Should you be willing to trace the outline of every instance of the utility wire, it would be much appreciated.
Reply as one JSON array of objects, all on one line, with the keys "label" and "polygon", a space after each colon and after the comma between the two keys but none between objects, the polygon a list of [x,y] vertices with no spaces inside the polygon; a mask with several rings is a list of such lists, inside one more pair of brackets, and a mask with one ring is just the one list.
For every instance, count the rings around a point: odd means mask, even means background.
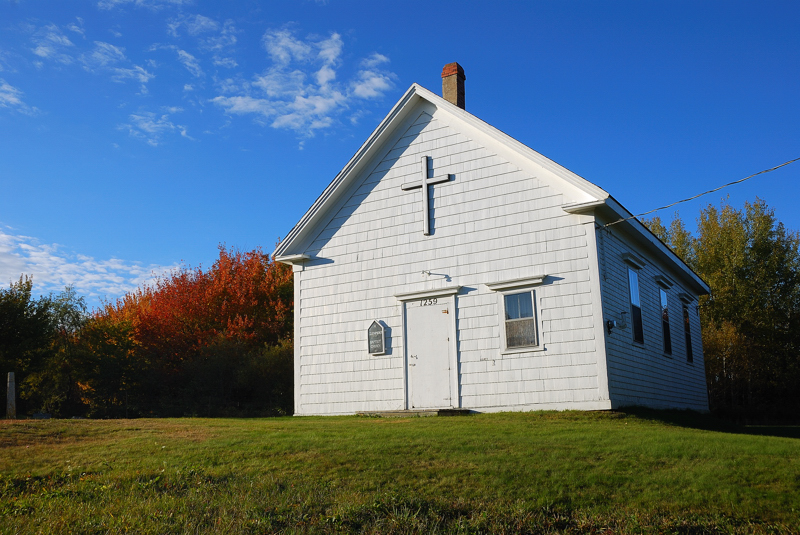
[{"label": "utility wire", "polygon": [[618,220],[604,225],[600,228],[604,228],[636,218],[677,205],[678,204],[690,201],[700,197],[723,189],[729,186],[743,182],[758,175],[764,174],[778,169],[800,160],[800,157],[799,157],[776,166],[753,174],[746,177],[726,184],[716,188],[676,202],[642,213]]}]

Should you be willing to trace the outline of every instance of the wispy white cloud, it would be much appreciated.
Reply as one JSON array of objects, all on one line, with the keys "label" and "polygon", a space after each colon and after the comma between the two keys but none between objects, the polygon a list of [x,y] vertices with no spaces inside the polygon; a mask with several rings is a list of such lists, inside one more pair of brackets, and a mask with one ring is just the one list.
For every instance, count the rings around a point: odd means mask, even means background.
[{"label": "wispy white cloud", "polygon": [[178,49],[177,52],[179,60],[184,66],[192,75],[196,77],[200,77],[204,76],[204,73],[200,66],[198,61],[196,57],[189,53],[183,50]]},{"label": "wispy white cloud", "polygon": [[63,33],[59,27],[54,24],[49,24],[34,31],[32,36],[32,40],[34,47],[31,51],[38,57],[67,65],[74,61],[72,54],[75,46],[69,38]]},{"label": "wispy white cloud", "polygon": [[343,62],[344,43],[340,35],[334,32],[327,38],[300,38],[290,28],[266,31],[262,40],[263,45],[273,63],[271,67],[248,82],[236,84],[231,80],[217,80],[217,87],[221,94],[210,100],[230,114],[242,115],[254,114],[258,121],[277,128],[293,130],[302,136],[312,136],[317,131],[332,126],[338,116],[346,111],[355,100],[380,98],[392,87],[395,75],[384,67],[390,60],[385,56],[375,53],[361,61],[357,72],[348,79],[340,80],[340,68]]},{"label": "wispy white cloud", "polygon": [[274,62],[283,66],[287,65],[293,60],[302,61],[306,61],[312,53],[313,48],[311,43],[304,42],[294,36],[294,35],[289,29],[281,29],[283,30],[268,31],[264,34],[263,39],[264,46]]},{"label": "wispy white cloud", "polygon": [[306,73],[300,70],[287,71],[275,69],[272,69],[263,75],[257,77],[252,83],[253,86],[262,90],[268,97],[275,98],[288,97],[293,98],[297,95],[303,94],[306,90]]},{"label": "wispy white cloud", "polygon": [[392,78],[387,74],[371,70],[363,70],[358,72],[357,79],[351,83],[351,90],[353,95],[360,98],[367,99],[376,98],[381,96],[392,87]]},{"label": "wispy white cloud", "polygon": [[213,64],[216,66],[228,68],[234,68],[238,66],[238,63],[232,58],[228,57],[224,57],[214,56],[212,59]]},{"label": "wispy white cloud", "polygon": [[383,64],[391,62],[387,56],[378,53],[374,53],[361,61],[361,67],[367,69],[373,69]]},{"label": "wispy white cloud", "polygon": [[114,68],[112,78],[113,80],[121,82],[127,80],[132,80],[140,82],[140,93],[145,94],[148,92],[146,84],[156,76],[139,66],[134,66],[131,68]]},{"label": "wispy white cloud", "polygon": [[108,10],[129,5],[146,8],[153,10],[158,10],[167,7],[193,4],[193,0],[99,0],[97,3],[98,8]]},{"label": "wispy white cloud", "polygon": [[[111,79],[117,82],[133,81],[140,83],[140,94],[148,93],[147,83],[156,76],[140,66],[131,64],[124,52],[124,48],[118,47],[109,43],[96,41],[94,49],[82,55],[81,60],[86,70],[95,73],[106,72],[111,74]],[[121,62],[125,66],[118,66]]]},{"label": "wispy white cloud", "polygon": [[197,15],[177,17],[168,22],[168,32],[174,37],[179,36],[179,29],[184,28],[188,34],[195,36],[202,33],[209,32],[215,32],[220,28],[220,24],[216,21],[208,17],[197,14]]},{"label": "wispy white cloud", "polygon": [[333,65],[338,62],[343,50],[343,42],[340,35],[337,33],[333,33],[330,38],[322,41],[317,44],[319,49],[318,56],[320,60],[322,60],[324,66]]},{"label": "wispy white cloud", "polygon": [[131,262],[116,258],[102,260],[68,251],[64,247],[57,244],[45,244],[32,237],[12,234],[7,230],[0,230],[0,284],[5,285],[18,280],[23,275],[33,276],[34,289],[42,293],[61,290],[68,285],[72,285],[79,295],[87,296],[90,301],[98,304],[102,299],[113,300],[143,285],[151,284],[158,278],[174,270],[177,266],[144,265],[139,262]]},{"label": "wispy white cloud", "polygon": [[229,113],[241,114],[252,113],[258,113],[268,118],[276,114],[276,107],[273,102],[267,99],[261,99],[248,96],[244,96],[224,97],[220,96],[212,99],[212,101],[226,108]]},{"label": "wispy white cloud", "polygon": [[374,53],[360,62],[361,69],[357,74],[356,79],[351,82],[351,93],[357,97],[365,99],[376,98],[382,96],[385,91],[389,90],[392,86],[393,75],[381,69],[381,66],[390,62],[389,58],[379,53]]},{"label": "wispy white cloud", "polygon": [[162,44],[158,43],[150,46],[150,51],[165,50],[174,51],[178,60],[191,75],[198,78],[205,76],[205,74],[200,64],[200,60],[194,55],[175,45],[169,44]]},{"label": "wispy white cloud", "polygon": [[32,115],[39,111],[37,108],[29,106],[22,100],[23,92],[15,87],[7,83],[4,79],[0,79],[0,108],[8,108],[25,114]]},{"label": "wispy white cloud", "polygon": [[[73,64],[81,65],[88,72],[99,75],[104,74],[110,75],[111,79],[118,82],[131,81],[140,83],[140,94],[147,94],[147,83],[156,76],[144,68],[135,64],[127,58],[124,48],[102,41],[94,41],[88,49],[86,44],[79,48],[66,36],[60,28],[53,24],[49,24],[40,28],[32,30],[33,53],[43,60],[52,61],[66,65]],[[67,25],[68,29],[79,33],[85,38],[82,19],[78,18],[79,26],[75,24]],[[39,68],[44,67],[44,63],[37,60],[34,64]]]},{"label": "wispy white cloud", "polygon": [[83,27],[84,22],[81,17],[76,17],[76,23],[71,23],[66,26],[67,29],[71,31],[80,35],[85,38],[85,31]]},{"label": "wispy white cloud", "polygon": [[193,15],[184,15],[171,19],[167,24],[167,31],[170,36],[178,38],[184,32],[188,35],[197,39],[199,48],[206,51],[214,51],[218,53],[235,45],[237,41],[236,35],[238,32],[232,20],[221,22],[199,14]]},{"label": "wispy white cloud", "polygon": [[183,111],[181,108],[174,107],[164,109],[168,113],[159,114],[145,111],[129,115],[129,123],[123,124],[119,126],[119,130],[127,130],[131,136],[143,140],[152,146],[158,146],[165,134],[174,133],[179,133],[180,135],[189,139],[193,139],[188,134],[187,127],[179,124],[173,123],[170,119],[170,112],[172,114]]},{"label": "wispy white cloud", "polygon": [[104,68],[127,60],[124,53],[124,49],[106,42],[94,41],[94,49],[82,55],[81,59],[86,69],[92,71],[96,69]]},{"label": "wispy white cloud", "polygon": [[231,78],[215,78],[214,81],[216,89],[221,93],[230,94],[243,93],[250,83],[238,78],[237,79]]},{"label": "wispy white cloud", "polygon": [[237,43],[237,39],[236,35],[238,31],[231,20],[226,20],[219,32],[203,38],[200,43],[202,48],[218,52],[224,49],[229,49]]}]

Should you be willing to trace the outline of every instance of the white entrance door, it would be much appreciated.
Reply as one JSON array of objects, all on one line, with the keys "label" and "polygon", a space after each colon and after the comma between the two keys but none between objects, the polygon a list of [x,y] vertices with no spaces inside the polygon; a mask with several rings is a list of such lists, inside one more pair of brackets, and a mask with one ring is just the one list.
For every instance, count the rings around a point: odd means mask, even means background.
[{"label": "white entrance door", "polygon": [[454,312],[454,297],[440,297],[406,302],[406,333],[409,399],[409,409],[449,408],[454,406],[451,393],[451,345],[450,338]]}]

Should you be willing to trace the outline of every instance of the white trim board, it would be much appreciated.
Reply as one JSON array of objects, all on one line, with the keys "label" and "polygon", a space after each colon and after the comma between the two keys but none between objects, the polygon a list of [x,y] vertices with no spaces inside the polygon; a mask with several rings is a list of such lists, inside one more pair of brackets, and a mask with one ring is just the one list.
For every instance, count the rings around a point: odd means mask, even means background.
[{"label": "white trim board", "polygon": [[460,286],[450,286],[444,288],[424,290],[413,292],[396,294],[393,296],[402,302],[425,298],[442,297],[456,295],[462,287]]}]

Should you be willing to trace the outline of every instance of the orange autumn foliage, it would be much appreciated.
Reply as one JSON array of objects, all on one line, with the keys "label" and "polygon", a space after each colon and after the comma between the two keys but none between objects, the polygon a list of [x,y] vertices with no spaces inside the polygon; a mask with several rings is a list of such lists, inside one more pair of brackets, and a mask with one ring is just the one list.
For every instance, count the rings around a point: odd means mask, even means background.
[{"label": "orange autumn foliage", "polygon": [[282,339],[291,338],[293,313],[293,294],[292,271],[290,267],[273,261],[259,249],[245,253],[220,247],[219,257],[209,270],[182,268],[159,280],[152,286],[142,288],[105,307],[98,315],[114,322],[130,322],[137,345],[148,355],[150,362],[157,362],[166,369],[178,370],[183,362],[195,358],[202,349],[221,342],[232,343],[246,350],[276,344]]}]

